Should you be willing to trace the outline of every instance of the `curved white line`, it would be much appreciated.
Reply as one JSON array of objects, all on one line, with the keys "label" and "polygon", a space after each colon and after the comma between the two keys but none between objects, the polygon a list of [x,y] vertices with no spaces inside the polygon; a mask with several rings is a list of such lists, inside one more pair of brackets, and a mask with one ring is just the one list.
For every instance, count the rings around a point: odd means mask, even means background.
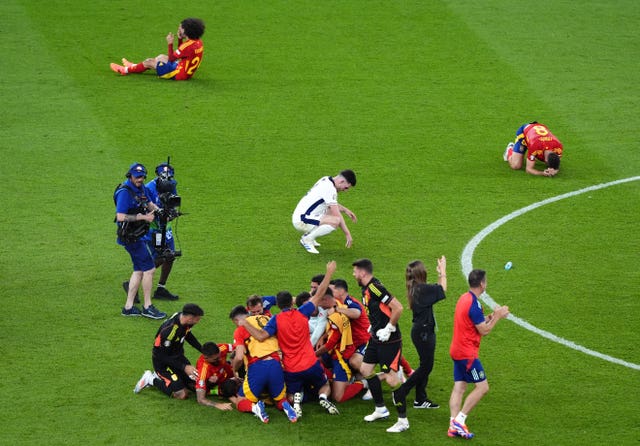
[{"label": "curved white line", "polygon": [[[539,207],[567,198],[588,192],[605,188],[624,183],[640,180],[640,176],[632,177],[596,185],[575,191],[567,193],[538,202],[515,211],[491,224],[474,236],[464,249],[461,256],[462,271],[466,279],[473,268],[472,259],[475,250],[482,240],[499,227],[511,220]],[[538,328],[518,317],[511,314],[508,319],[524,328],[550,340],[584,353],[601,359],[633,369],[640,370],[640,365],[622,360],[587,348]],[[493,308],[498,304],[486,293],[479,297],[490,307]]]}]

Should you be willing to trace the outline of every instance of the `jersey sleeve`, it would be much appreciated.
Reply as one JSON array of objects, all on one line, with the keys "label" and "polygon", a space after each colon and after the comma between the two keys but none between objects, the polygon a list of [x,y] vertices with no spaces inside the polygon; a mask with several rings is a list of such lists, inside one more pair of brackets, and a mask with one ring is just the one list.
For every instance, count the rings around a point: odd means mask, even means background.
[{"label": "jersey sleeve", "polygon": [[124,187],[117,190],[115,194],[116,208],[116,213],[121,213],[126,214],[131,206],[130,192]]},{"label": "jersey sleeve", "polygon": [[233,341],[232,348],[235,350],[238,346],[242,346],[246,345],[244,343],[246,339],[250,336],[247,330],[243,327],[238,327],[234,332],[233,337]]},{"label": "jersey sleeve", "polygon": [[355,309],[361,312],[362,312],[362,309],[358,303],[350,296],[348,296],[345,300],[344,304],[345,303],[347,306],[347,307],[351,309]]},{"label": "jersey sleeve", "polygon": [[262,297],[263,301],[263,308],[264,310],[268,310],[273,306],[276,304],[276,296],[271,295],[269,296],[264,296]]},{"label": "jersey sleeve", "polygon": [[207,390],[207,381],[209,377],[209,369],[210,371],[209,363],[206,362],[202,356],[198,360],[196,365],[198,380],[197,378],[195,387],[197,391],[198,389]]},{"label": "jersey sleeve", "polygon": [[276,334],[277,330],[277,322],[276,317],[271,317],[267,323],[263,328],[270,336],[274,336]]},{"label": "jersey sleeve", "polygon": [[337,191],[333,185],[332,181],[328,178],[327,181],[322,184],[321,196],[327,206],[335,205],[338,203],[337,198]]},{"label": "jersey sleeve", "polygon": [[316,306],[311,301],[307,301],[301,306],[297,309],[306,317],[309,318],[314,312],[316,308]]},{"label": "jersey sleeve", "polygon": [[484,322],[485,318],[483,310],[480,302],[474,297],[473,301],[469,308],[468,315],[471,321],[476,325]]}]

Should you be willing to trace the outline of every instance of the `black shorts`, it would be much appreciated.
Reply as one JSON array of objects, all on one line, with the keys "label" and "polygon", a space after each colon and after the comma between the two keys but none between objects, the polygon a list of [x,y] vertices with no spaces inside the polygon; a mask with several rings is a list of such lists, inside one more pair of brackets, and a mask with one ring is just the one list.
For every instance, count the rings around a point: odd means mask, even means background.
[{"label": "black shorts", "polygon": [[164,384],[161,390],[169,396],[172,396],[176,392],[180,391],[186,388],[191,390],[195,390],[194,381],[189,378],[184,371],[174,371],[169,367],[167,366],[163,368],[158,367],[154,364],[156,374]]},{"label": "black shorts", "polygon": [[364,363],[380,365],[381,371],[385,373],[392,371],[398,371],[402,354],[402,343],[400,339],[392,342],[379,343],[372,339],[371,339],[367,345],[363,360]]}]

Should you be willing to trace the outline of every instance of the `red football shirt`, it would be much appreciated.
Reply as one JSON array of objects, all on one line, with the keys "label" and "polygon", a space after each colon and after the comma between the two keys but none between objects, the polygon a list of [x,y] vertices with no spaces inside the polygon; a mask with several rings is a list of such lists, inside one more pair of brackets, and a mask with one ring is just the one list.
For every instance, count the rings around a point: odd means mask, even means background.
[{"label": "red football shirt", "polygon": [[344,303],[349,308],[354,308],[360,310],[361,314],[359,318],[350,320],[353,343],[356,347],[367,343],[371,336],[369,332],[370,322],[363,304],[351,296],[349,294],[345,299]]},{"label": "red football shirt", "polygon": [[173,45],[169,45],[169,61],[179,60],[178,66],[174,78],[176,80],[187,80],[191,78],[201,63],[203,54],[203,42],[199,39],[193,40],[189,39],[184,42],[179,41],[178,49],[173,52]]},{"label": "red football shirt", "polygon": [[460,296],[455,308],[453,336],[450,348],[450,356],[455,360],[478,358],[481,336],[477,330],[476,325],[482,323],[485,319],[482,307],[476,296],[470,291]]},{"label": "red football shirt", "polygon": [[[218,365],[214,365],[207,362],[202,354],[198,359],[196,366],[198,378],[196,381],[196,389],[204,389],[206,390],[220,384],[234,375],[233,370],[226,360],[227,355],[230,351],[230,344],[217,344],[220,350],[220,361]],[[210,383],[209,379],[215,375],[217,379],[215,384]]]},{"label": "red football shirt", "polygon": [[563,147],[559,140],[553,135],[545,125],[538,123],[533,123],[526,126],[523,133],[527,148],[527,158],[531,161],[540,160],[538,161],[545,162],[544,153],[546,150],[550,150],[562,157]]},{"label": "red football shirt", "polygon": [[272,317],[264,328],[271,336],[276,335],[283,357],[283,367],[286,372],[300,372],[308,369],[314,365],[317,361],[314,349],[311,343],[309,327],[309,315],[316,309],[312,302],[307,302],[298,309],[288,309],[284,310]]}]

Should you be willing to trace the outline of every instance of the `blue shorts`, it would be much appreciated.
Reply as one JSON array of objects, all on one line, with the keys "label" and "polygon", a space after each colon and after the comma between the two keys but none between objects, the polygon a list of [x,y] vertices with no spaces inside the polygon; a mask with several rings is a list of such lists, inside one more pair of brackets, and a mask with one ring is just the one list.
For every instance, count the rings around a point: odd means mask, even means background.
[{"label": "blue shorts", "polygon": [[173,62],[158,62],[156,66],[156,72],[159,77],[167,78],[172,79],[176,73],[172,74],[170,73],[177,72],[178,61]]},{"label": "blue shorts", "polygon": [[352,372],[350,367],[348,363],[344,358],[340,357],[339,359],[332,359],[332,368],[333,380],[337,382],[349,382],[352,376]]},{"label": "blue shorts", "polygon": [[477,383],[486,380],[486,375],[482,365],[479,359],[475,358],[476,359],[471,359],[453,360],[454,364],[454,368],[453,373],[454,377],[454,381],[463,381],[469,383]]},{"label": "blue shorts", "polygon": [[247,374],[242,386],[239,390],[239,395],[244,396],[252,402],[257,402],[260,398],[262,393],[266,392],[273,400],[278,401],[284,398],[286,394],[286,390],[284,380],[283,371],[280,361],[273,359],[256,361],[247,367]]},{"label": "blue shorts", "polygon": [[356,349],[355,353],[358,353],[364,356],[366,351],[367,343],[363,344],[362,344],[356,347]]},{"label": "blue shorts", "polygon": [[305,386],[316,390],[317,391],[326,384],[328,380],[323,368],[318,360],[316,363],[308,369],[300,372],[284,372],[284,377],[287,387],[287,392],[291,394],[303,391]]},{"label": "blue shorts", "polygon": [[513,153],[525,154],[527,150],[527,146],[524,137],[524,129],[529,124],[523,124],[516,132],[516,140],[513,149]]},{"label": "blue shorts", "polygon": [[142,272],[151,270],[155,268],[155,261],[154,263],[155,254],[148,240],[137,240],[139,241],[125,245],[125,248],[130,255],[133,265],[133,271],[142,271]]}]

